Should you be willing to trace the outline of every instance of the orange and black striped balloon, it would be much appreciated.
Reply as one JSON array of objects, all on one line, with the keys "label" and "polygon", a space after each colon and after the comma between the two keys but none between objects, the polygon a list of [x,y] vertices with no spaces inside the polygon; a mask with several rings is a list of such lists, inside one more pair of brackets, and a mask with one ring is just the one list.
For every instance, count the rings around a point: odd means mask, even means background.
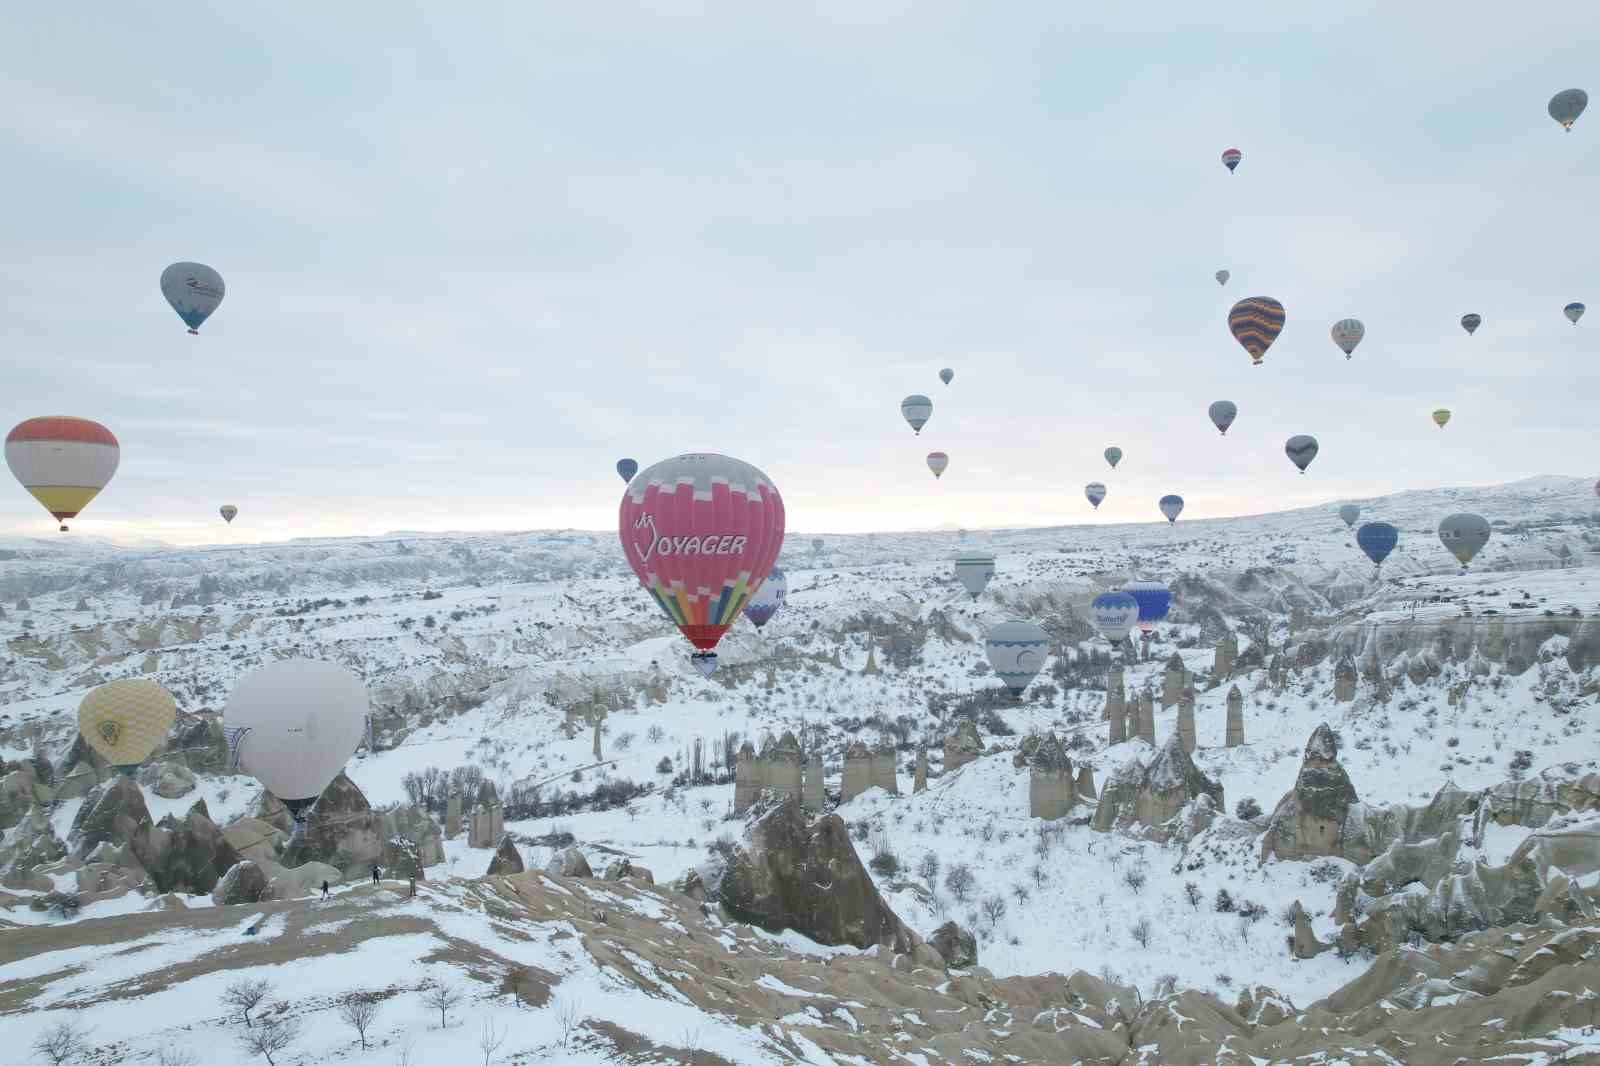
[{"label": "orange and black striped balloon", "polygon": [[1283,329],[1286,319],[1285,309],[1279,301],[1270,297],[1250,297],[1239,301],[1229,310],[1228,325],[1231,333],[1250,356],[1254,365],[1260,365],[1264,355]]}]

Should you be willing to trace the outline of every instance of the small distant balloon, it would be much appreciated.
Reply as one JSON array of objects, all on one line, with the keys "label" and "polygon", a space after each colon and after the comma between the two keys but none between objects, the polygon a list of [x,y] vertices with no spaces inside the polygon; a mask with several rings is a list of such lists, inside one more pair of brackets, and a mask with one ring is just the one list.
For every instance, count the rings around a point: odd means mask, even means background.
[{"label": "small distant balloon", "polygon": [[238,509],[235,505],[222,505],[218,511],[225,522],[231,524],[232,520],[237,516]]},{"label": "small distant balloon", "polygon": [[1229,148],[1222,153],[1221,159],[1223,163],[1231,173],[1236,169],[1242,159],[1242,152],[1236,148]]},{"label": "small distant balloon", "polygon": [[1318,454],[1319,446],[1317,440],[1309,435],[1301,434],[1290,437],[1285,445],[1285,453],[1293,464],[1298,468],[1303,476],[1307,468]]},{"label": "small distant balloon", "polygon": [[638,470],[639,466],[638,462],[634,459],[630,458],[622,458],[616,464],[616,471],[625,483],[631,482]]},{"label": "small distant balloon", "polygon": [[1214,276],[1219,285],[1225,286],[1231,275],[1228,270],[1224,269],[1215,272]]},{"label": "small distant balloon", "polygon": [[1341,518],[1348,528],[1353,527],[1360,515],[1360,507],[1354,504],[1345,504],[1340,507],[1339,514]]},{"label": "small distant balloon", "polygon": [[948,386],[952,382],[954,375],[954,370],[951,368],[944,368],[939,371],[939,376],[943,383]]},{"label": "small distant balloon", "polygon": [[929,452],[926,458],[927,466],[933,473],[937,480],[949,465],[949,458],[947,454],[941,451]]},{"label": "small distant balloon", "polygon": [[1588,100],[1587,93],[1582,89],[1573,88],[1561,91],[1555,94],[1548,103],[1547,110],[1551,118],[1558,122],[1569,133],[1572,126],[1585,110]]},{"label": "small distant balloon", "polygon": [[1351,358],[1353,352],[1363,338],[1365,332],[1363,323],[1353,318],[1346,318],[1338,321],[1331,327],[1331,336],[1334,342],[1346,355],[1347,359]]},{"label": "small distant balloon", "polygon": [[1565,316],[1575,325],[1583,315],[1586,309],[1585,305],[1580,302],[1571,302],[1564,309]]},{"label": "small distant balloon", "polygon": [[1227,431],[1234,422],[1237,416],[1237,407],[1232,401],[1220,400],[1209,404],[1208,412],[1210,419],[1222,435],[1226,435]]},{"label": "small distant balloon", "polygon": [[1440,408],[1432,412],[1432,421],[1442,430],[1451,418],[1451,410]]},{"label": "small distant balloon", "polygon": [[905,398],[901,404],[902,415],[917,435],[920,431],[932,415],[933,405],[928,397],[918,394],[913,394]]},{"label": "small distant balloon", "polygon": [[787,590],[787,582],[785,573],[781,568],[774,566],[771,570],[767,579],[746,604],[744,615],[760,630],[783,605],[786,600]]},{"label": "small distant balloon", "polygon": [[1394,525],[1382,522],[1364,523],[1356,532],[1356,542],[1361,549],[1376,566],[1380,567],[1398,543],[1399,531]]},{"label": "small distant balloon", "polygon": [[1170,523],[1175,523],[1184,508],[1185,504],[1182,497],[1174,494],[1170,494],[1162,497],[1159,501],[1158,505],[1161,511]]},{"label": "small distant balloon", "polygon": [[1482,318],[1479,314],[1473,313],[1468,313],[1463,316],[1460,321],[1461,326],[1468,332],[1469,336],[1475,333],[1476,329],[1481,325]]},{"label": "small distant balloon", "polygon": [[1121,448],[1116,446],[1109,446],[1103,453],[1106,460],[1113,469],[1117,466],[1123,456],[1123,452]]},{"label": "small distant balloon", "polygon": [[825,542],[822,538],[814,538],[811,542],[812,551],[819,554],[823,551]]},{"label": "small distant balloon", "polygon": [[1274,298],[1262,296],[1242,299],[1233,306],[1228,317],[1228,327],[1236,340],[1250,356],[1254,365],[1260,366],[1265,354],[1281,332],[1286,322],[1286,313],[1282,304]]},{"label": "small distant balloon", "polygon": [[1101,482],[1092,482],[1085,487],[1085,496],[1096,510],[1107,494],[1107,487]]},{"label": "small distant balloon", "polygon": [[957,555],[954,564],[955,576],[974,600],[980,596],[994,575],[995,571],[995,555],[988,553],[974,552]]},{"label": "small distant balloon", "polygon": [[200,327],[222,302],[225,294],[225,286],[220,274],[209,266],[191,262],[178,262],[170,265],[161,273],[160,288],[163,295],[188,328],[190,334],[197,334]]},{"label": "small distant balloon", "polygon": [[990,630],[985,641],[986,656],[995,672],[1015,697],[1020,697],[1043,666],[1049,651],[1049,636],[1035,623],[1018,620],[1012,620],[1001,623]]},{"label": "small distant balloon", "polygon": [[1490,539],[1491,527],[1487,520],[1477,514],[1459,513],[1445,517],[1438,529],[1438,535],[1441,542],[1465,568]]}]

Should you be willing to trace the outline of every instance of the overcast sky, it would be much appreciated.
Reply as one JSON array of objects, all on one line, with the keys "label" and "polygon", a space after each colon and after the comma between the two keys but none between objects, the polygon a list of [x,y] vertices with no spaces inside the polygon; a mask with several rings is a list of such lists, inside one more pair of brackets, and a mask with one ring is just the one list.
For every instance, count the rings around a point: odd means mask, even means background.
[{"label": "overcast sky", "polygon": [[[104,421],[122,441],[122,468],[76,529],[189,543],[410,530],[612,527],[621,486],[613,462],[716,450],[754,462],[780,486],[796,533],[1155,519],[1163,492],[1185,495],[1189,518],[1256,512],[1399,489],[1594,472],[1600,312],[1574,329],[1561,314],[1572,299],[1600,306],[1600,111],[1565,134],[1544,112],[1551,93],[1594,81],[1600,22],[1562,4],[1335,4],[1146,3],[1135,5],[904,2],[577,4],[228,3],[9,4],[0,15],[0,151],[6,161],[0,421],[65,412]],[[222,309],[192,338],[158,293],[161,268],[183,258],[214,265],[229,286]],[[1225,329],[1231,302],[1255,294],[1283,301],[1288,326],[1257,369]],[[50,518],[17,486],[0,495],[0,530],[49,534]],[[1323,451],[1303,478],[1282,454],[1286,437],[1316,434]],[[1348,363],[1327,332],[1346,315],[1365,321],[1367,337]],[[920,438],[900,420],[900,398],[919,391],[937,406]],[[1237,426],[1219,439],[1205,411],[1219,397],[1239,403]],[[951,453],[942,482],[923,465],[931,448]],[[1098,515],[1082,498],[1092,479],[1110,486]],[[1232,145],[1245,154],[1233,176],[1218,159]],[[1470,339],[1456,323],[1470,310],[1485,320]],[[1114,442],[1127,456],[1113,473],[1100,456]],[[1442,434],[1428,419],[1438,405],[1456,415]],[[241,508],[231,530],[215,514],[223,502]]]}]

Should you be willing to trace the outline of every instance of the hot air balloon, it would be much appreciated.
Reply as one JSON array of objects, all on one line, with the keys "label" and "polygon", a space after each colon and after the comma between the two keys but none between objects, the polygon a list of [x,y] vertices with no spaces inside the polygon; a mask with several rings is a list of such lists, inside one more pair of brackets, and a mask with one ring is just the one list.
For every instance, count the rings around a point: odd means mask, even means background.
[{"label": "hot air balloon", "polygon": [[821,538],[814,538],[811,543],[812,551],[819,554],[824,550],[824,540]]},{"label": "hot air balloon", "polygon": [[616,464],[616,471],[625,483],[630,482],[637,473],[639,466],[638,462],[634,459],[630,458],[622,458]]},{"label": "hot air balloon", "polygon": [[931,416],[933,408],[931,401],[928,397],[918,394],[908,396],[902,401],[901,408],[903,416],[916,434],[920,434],[920,430],[926,423]]},{"label": "hot air balloon", "polygon": [[1119,645],[1126,637],[1139,616],[1139,605],[1133,596],[1123,591],[1109,591],[1099,595],[1092,601],[1090,612],[1092,623],[1101,636],[1114,646]]},{"label": "hot air balloon", "polygon": [[1438,528],[1439,539],[1465,568],[1490,539],[1491,529],[1489,522],[1479,515],[1468,513],[1457,513],[1446,517]]},{"label": "hot air balloon", "polygon": [[209,266],[191,262],[178,262],[168,266],[161,274],[160,286],[163,296],[187,326],[191,335],[197,334],[200,326],[217,308],[225,296],[225,285],[220,275]]},{"label": "hot air balloon", "polygon": [[952,381],[954,376],[954,372],[952,368],[944,368],[939,371],[939,376],[943,383],[948,386]]},{"label": "hot air balloon", "polygon": [[1451,413],[1449,409],[1439,408],[1432,412],[1432,421],[1442,430],[1451,418]]},{"label": "hot air balloon", "polygon": [[1229,148],[1222,153],[1221,159],[1223,163],[1231,173],[1236,169],[1242,159],[1242,153],[1236,148]]},{"label": "hot air balloon", "polygon": [[637,475],[626,489],[619,509],[619,535],[629,566],[663,611],[698,650],[692,663],[707,676],[716,667],[715,646],[770,573],[782,547],[786,516],[779,491],[758,468],[721,454],[682,454],[659,462]]},{"label": "hot air balloon", "polygon": [[1132,596],[1139,606],[1138,621],[1140,629],[1147,633],[1153,631],[1155,624],[1165,618],[1169,613],[1172,597],[1171,591],[1164,582],[1153,580],[1131,581],[1123,587],[1123,591]]},{"label": "hot air balloon", "polygon": [[744,614],[758,629],[762,628],[782,606],[786,599],[787,589],[786,575],[781,568],[774,566],[760,588],[750,599],[745,608]]},{"label": "hot air balloon", "polygon": [[1461,318],[1460,323],[1465,330],[1470,335],[1474,334],[1476,330],[1481,324],[1482,320],[1481,316],[1475,313],[1468,313]]},{"label": "hot air balloon", "polygon": [[1298,467],[1302,475],[1318,453],[1319,445],[1315,438],[1309,435],[1300,434],[1290,437],[1285,445],[1285,453],[1294,465]]},{"label": "hot air balloon", "polygon": [[1400,531],[1393,525],[1383,522],[1364,523],[1357,531],[1356,536],[1357,545],[1377,567],[1381,566],[1397,544]]},{"label": "hot air balloon", "polygon": [[238,508],[232,504],[220,506],[219,513],[229,525],[236,516],[238,512]]},{"label": "hot air balloon", "polygon": [[66,520],[76,517],[113,477],[119,465],[120,449],[117,439],[105,426],[87,419],[68,416],[46,416],[27,420],[12,428],[5,441],[6,462],[16,479],[61,523],[60,531],[67,532]]},{"label": "hot air balloon", "polygon": [[1364,336],[1364,325],[1359,320],[1351,318],[1338,320],[1331,328],[1331,336],[1334,342],[1346,355],[1347,359],[1351,358],[1353,351],[1359,344]]},{"label": "hot air balloon", "polygon": [[1353,527],[1360,515],[1360,507],[1354,504],[1346,504],[1341,506],[1339,510],[1339,515],[1349,529]]},{"label": "hot air balloon", "polygon": [[1161,497],[1158,506],[1170,523],[1174,523],[1184,508],[1184,501],[1181,496],[1171,494]]},{"label": "hot air balloon", "polygon": [[235,768],[245,769],[287,806],[299,828],[304,822],[306,813],[337,776],[366,736],[369,702],[365,684],[351,672],[332,662],[306,659],[284,659],[266,665],[241,678],[230,692],[224,712],[224,729]]},{"label": "hot air balloon", "polygon": [[1220,400],[1210,404],[1208,411],[1210,419],[1222,435],[1226,435],[1227,430],[1235,421],[1237,414],[1237,407],[1232,401]]},{"label": "hot air balloon", "polygon": [[954,575],[975,601],[980,596],[995,573],[995,556],[989,553],[973,552],[959,554],[954,561]]},{"label": "hot air balloon", "polygon": [[83,739],[92,749],[123,774],[131,775],[166,737],[176,718],[176,706],[172,694],[155,682],[144,678],[108,682],[93,689],[81,702],[78,712],[79,731]]},{"label": "hot air balloon", "polygon": [[1086,485],[1085,492],[1086,497],[1096,510],[1107,494],[1106,486],[1102,483],[1098,482],[1093,482]]},{"label": "hot air balloon", "polygon": [[949,464],[949,456],[940,450],[928,453],[926,460],[928,466],[936,478],[940,477]]},{"label": "hot air balloon", "polygon": [[1585,110],[1588,98],[1586,92],[1581,89],[1569,89],[1556,93],[1548,103],[1547,110],[1550,116],[1569,132],[1572,126]]},{"label": "hot air balloon", "polygon": [[1049,638],[1043,629],[1030,621],[1010,620],[999,624],[989,631],[985,641],[985,648],[988,659],[995,672],[1006,685],[1014,697],[1020,697],[1043,666],[1049,650]]},{"label": "hot air balloon", "polygon": [[1235,339],[1247,352],[1255,365],[1259,366],[1266,352],[1281,332],[1286,321],[1285,309],[1279,301],[1270,297],[1250,297],[1238,301],[1231,309],[1228,318],[1228,326]]},{"label": "hot air balloon", "polygon": [[1116,446],[1112,446],[1105,449],[1104,456],[1109,465],[1114,469],[1120,461],[1124,454],[1121,448]]},{"label": "hot air balloon", "polygon": [[1580,302],[1571,302],[1564,309],[1565,316],[1575,325],[1583,315],[1586,309],[1585,305]]},{"label": "hot air balloon", "polygon": [[1225,286],[1231,275],[1228,270],[1223,269],[1215,272],[1214,276],[1219,285]]}]

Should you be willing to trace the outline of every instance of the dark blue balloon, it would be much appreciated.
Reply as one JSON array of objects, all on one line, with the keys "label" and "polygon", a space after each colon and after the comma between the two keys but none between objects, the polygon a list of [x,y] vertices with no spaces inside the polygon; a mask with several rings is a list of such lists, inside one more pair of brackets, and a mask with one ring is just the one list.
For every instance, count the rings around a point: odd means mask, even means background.
[{"label": "dark blue balloon", "polygon": [[1134,598],[1139,608],[1138,620],[1142,629],[1164,619],[1169,613],[1172,597],[1170,589],[1161,581],[1134,581],[1125,585],[1123,590]]},{"label": "dark blue balloon", "polygon": [[1356,540],[1358,545],[1374,564],[1380,566],[1398,543],[1399,531],[1395,526],[1382,522],[1365,523],[1357,529]]},{"label": "dark blue balloon", "polygon": [[631,458],[623,458],[616,463],[616,470],[625,482],[630,482],[637,473],[639,466],[638,462]]}]

